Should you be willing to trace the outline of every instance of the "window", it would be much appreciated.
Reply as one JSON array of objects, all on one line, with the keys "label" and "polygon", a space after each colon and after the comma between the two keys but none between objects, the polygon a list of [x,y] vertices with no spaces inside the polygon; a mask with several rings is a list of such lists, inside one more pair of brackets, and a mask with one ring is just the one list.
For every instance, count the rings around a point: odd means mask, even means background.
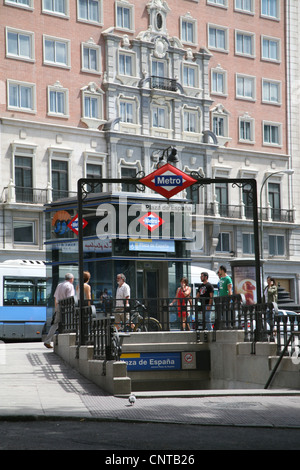
[{"label": "window", "polygon": [[30,112],[35,112],[36,108],[35,89],[35,85],[26,83],[18,82],[12,80],[8,80],[7,84],[8,90],[8,109],[10,110]]},{"label": "window", "polygon": [[4,3],[8,5],[12,5],[23,8],[33,9],[33,0],[5,0],[5,2]]},{"label": "window", "polygon": [[119,56],[119,74],[124,75],[132,76],[133,74],[133,59],[132,55],[123,53],[120,53]]},{"label": "window", "polygon": [[49,37],[44,36],[44,63],[47,65],[52,65],[62,67],[70,67],[70,41],[68,40]]},{"label": "window", "polygon": [[134,29],[133,22],[133,6],[126,2],[123,2],[119,1],[121,2],[116,2],[116,24],[117,28],[124,30],[132,30]]},{"label": "window", "polygon": [[23,305],[46,305],[47,301],[47,295],[46,280],[42,279],[33,280],[29,278],[23,277],[16,278],[6,277],[3,284],[3,299],[4,305],[18,306]]},{"label": "window", "polygon": [[6,56],[10,58],[28,60],[34,60],[34,33],[29,32],[25,31],[21,31],[9,28],[6,28]]},{"label": "window", "polygon": [[[136,176],[137,171],[136,168],[125,167],[121,167],[121,178],[135,178]],[[136,185],[132,184],[122,183],[122,191],[129,192],[137,192]]]},{"label": "window", "polygon": [[247,185],[244,185],[242,189],[242,198],[244,206],[245,214],[246,218],[252,218],[253,216],[253,197],[252,190],[251,186]]},{"label": "window", "polygon": [[32,182],[33,178],[32,159],[31,157],[19,156],[15,156],[14,164],[15,168],[15,185],[16,201],[24,203],[29,202],[33,202],[33,193]]},{"label": "window", "polygon": [[131,102],[125,101],[121,101],[120,104],[120,111],[121,121],[124,122],[128,123],[132,123],[134,122],[133,115],[133,103]]},{"label": "window", "polygon": [[230,233],[225,232],[221,232],[219,235],[218,244],[216,248],[216,251],[219,252],[230,252]]},{"label": "window", "polygon": [[195,44],[197,40],[196,39],[196,24],[197,26],[196,20],[192,19],[188,14],[188,18],[184,17],[181,18],[181,40],[186,43],[191,43]]},{"label": "window", "polygon": [[272,104],[280,104],[281,102],[281,82],[273,81],[274,80],[263,79],[262,82],[262,99],[263,103]]},{"label": "window", "polygon": [[100,47],[95,44],[91,39],[90,41],[86,43],[82,43],[82,72],[96,73],[100,73],[101,69],[101,64]]},{"label": "window", "polygon": [[43,0],[42,4],[43,12],[44,13],[49,13],[63,16],[67,16],[68,14],[68,6],[67,1],[69,0]]},{"label": "window", "polygon": [[165,71],[166,65],[164,61],[154,60],[152,62],[152,75],[158,77],[166,77],[166,73]]},{"label": "window", "polygon": [[51,160],[51,170],[53,194],[53,201],[63,198],[68,196],[68,162],[60,160]]},{"label": "window", "polygon": [[235,0],[235,10],[238,10],[245,13],[254,13],[254,0]]},{"label": "window", "polygon": [[225,118],[221,116],[214,116],[213,119],[213,131],[216,135],[217,136],[225,136]]},{"label": "window", "polygon": [[235,33],[235,54],[251,57],[253,58],[255,55],[255,34],[237,31]]},{"label": "window", "polygon": [[82,88],[82,116],[81,120],[90,128],[97,129],[103,122],[103,94],[102,90],[98,87],[96,83],[90,82],[88,86]]},{"label": "window", "polygon": [[228,123],[229,114],[222,104],[219,104],[211,110],[211,120],[212,130],[218,138],[220,145],[223,145],[230,140],[229,135],[229,121]]},{"label": "window", "polygon": [[100,23],[101,21],[101,7],[102,5],[100,0],[77,0],[77,2],[78,20],[87,22]]},{"label": "window", "polygon": [[226,183],[219,183],[215,185],[215,189],[216,201],[218,202],[219,206],[219,212],[221,216],[228,216],[228,188]]},{"label": "window", "polygon": [[255,77],[237,75],[236,78],[236,98],[252,100],[255,100]]},{"label": "window", "polygon": [[211,92],[217,94],[224,95],[227,93],[226,78],[226,72],[220,68],[219,70],[215,69],[211,71]]},{"label": "window", "polygon": [[184,132],[192,132],[194,133],[199,132],[198,125],[197,112],[193,111],[185,110],[183,115],[184,121]]},{"label": "window", "polygon": [[166,122],[166,110],[164,107],[154,106],[152,112],[152,123],[153,127],[158,127],[165,128],[167,127]]},{"label": "window", "polygon": [[227,1],[229,0],[207,0],[207,3],[212,5],[221,6],[227,6]]},{"label": "window", "polygon": [[250,118],[244,117],[240,117],[239,120],[239,141],[246,143],[254,143],[254,120]]},{"label": "window", "polygon": [[271,214],[272,220],[280,220],[281,218],[281,203],[280,188],[280,184],[276,183],[268,183],[268,199],[271,209]]},{"label": "window", "polygon": [[[102,165],[88,163],[86,166],[86,178],[93,179],[102,179],[103,175],[102,174]],[[93,188],[89,187],[88,191],[97,193],[98,192],[102,192],[102,187],[104,186],[100,183],[96,184]]]},{"label": "window", "polygon": [[261,0],[261,12],[262,16],[265,16],[272,19],[279,19],[279,0]]},{"label": "window", "polygon": [[197,83],[198,81],[196,77],[197,77],[197,71],[196,67],[190,65],[184,64],[183,67],[183,86],[190,87],[197,87]]},{"label": "window", "polygon": [[276,62],[280,61],[280,40],[275,38],[262,37],[262,58],[263,60],[276,61]]},{"label": "window", "polygon": [[99,98],[95,96],[85,94],[84,99],[84,117],[87,118],[94,119],[98,119],[100,118],[99,111]]},{"label": "window", "polygon": [[254,234],[252,233],[243,233],[242,237],[243,253],[246,254],[253,254],[255,253],[254,244]]},{"label": "window", "polygon": [[264,145],[271,145],[276,146],[281,145],[281,124],[273,123],[267,123],[263,122],[263,141]]},{"label": "window", "polygon": [[36,243],[35,228],[36,225],[34,221],[17,220],[13,220],[13,231],[14,243],[17,244],[34,244]]},{"label": "window", "polygon": [[228,50],[228,30],[225,28],[217,26],[212,25],[208,25],[208,44],[209,48],[216,49],[223,52],[227,52]]},{"label": "window", "polygon": [[61,87],[58,81],[57,84],[48,88],[48,115],[63,117],[68,117],[69,112],[68,111],[68,90]]},{"label": "window", "polygon": [[269,235],[269,254],[275,256],[283,256],[285,253],[285,246],[284,248],[285,241],[284,236],[278,235]]}]

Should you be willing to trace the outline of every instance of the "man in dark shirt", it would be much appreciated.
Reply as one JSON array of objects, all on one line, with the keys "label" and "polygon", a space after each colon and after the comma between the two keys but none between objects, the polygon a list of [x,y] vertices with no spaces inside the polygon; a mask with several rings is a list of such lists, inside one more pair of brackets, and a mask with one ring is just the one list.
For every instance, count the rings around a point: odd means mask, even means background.
[{"label": "man in dark shirt", "polygon": [[214,290],[213,286],[212,285],[208,280],[209,276],[207,272],[202,272],[201,275],[201,279],[202,283],[199,287],[196,294],[196,298],[198,298],[203,299],[203,300],[205,304],[205,317],[206,329],[208,330],[212,330],[211,315],[211,310],[213,302]]}]

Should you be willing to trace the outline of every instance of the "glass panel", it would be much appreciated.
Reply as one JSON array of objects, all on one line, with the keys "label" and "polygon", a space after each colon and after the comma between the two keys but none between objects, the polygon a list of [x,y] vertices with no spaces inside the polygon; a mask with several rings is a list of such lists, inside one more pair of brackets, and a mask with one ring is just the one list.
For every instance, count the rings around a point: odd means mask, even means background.
[{"label": "glass panel", "polygon": [[10,106],[19,107],[18,90],[18,85],[14,85],[10,84],[9,87],[9,104]]},{"label": "glass panel", "polygon": [[17,243],[30,243],[30,244],[34,243],[34,222],[18,221],[14,221],[13,223],[14,237],[14,242]]},{"label": "glass panel", "polygon": [[28,35],[24,35],[20,34],[19,37],[19,52],[20,56],[29,58],[31,56],[30,49],[30,38]]},{"label": "glass panel", "polygon": [[8,52],[9,54],[18,55],[18,36],[16,33],[8,32],[8,36],[7,34],[8,40]]},{"label": "glass panel", "polygon": [[66,65],[67,63],[67,58],[66,45],[65,43],[57,42],[56,43],[56,62],[61,63]]},{"label": "glass panel", "polygon": [[55,62],[55,45],[54,41],[49,40],[45,40],[45,60],[51,62]]}]

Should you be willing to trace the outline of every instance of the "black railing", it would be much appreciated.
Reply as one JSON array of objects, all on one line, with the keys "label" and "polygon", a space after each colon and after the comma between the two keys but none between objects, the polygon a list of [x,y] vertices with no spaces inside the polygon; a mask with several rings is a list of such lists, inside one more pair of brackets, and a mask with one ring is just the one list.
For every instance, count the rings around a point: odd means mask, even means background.
[{"label": "black railing", "polygon": [[79,314],[79,309],[73,297],[60,302],[62,317],[62,324],[59,331],[65,333],[76,333],[76,344],[94,345],[94,359],[111,359],[115,357],[113,343],[116,332],[115,325],[117,325],[119,333],[124,334],[139,332],[178,331],[186,330],[193,331],[212,331],[212,342],[217,340],[216,331],[229,330],[244,330],[244,342],[268,341],[277,343],[277,355],[284,348],[291,333],[300,331],[300,314],[290,315],[279,315],[276,303],[247,305],[241,295],[223,297],[214,297],[212,305],[207,305],[206,301],[200,298],[180,299],[161,298],[157,299],[132,299],[116,304],[116,300],[110,299],[97,308],[93,305],[82,307],[81,316]]},{"label": "black railing", "polygon": [[154,88],[168,91],[172,91],[176,92],[177,90],[177,83],[176,79],[172,79],[164,77],[156,76],[151,76],[150,85],[151,88]]}]

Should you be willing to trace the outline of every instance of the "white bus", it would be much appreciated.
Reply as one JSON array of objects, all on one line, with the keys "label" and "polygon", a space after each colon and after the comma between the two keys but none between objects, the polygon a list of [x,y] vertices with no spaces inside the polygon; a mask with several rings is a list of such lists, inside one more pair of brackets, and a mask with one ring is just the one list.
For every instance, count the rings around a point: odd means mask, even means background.
[{"label": "white bus", "polygon": [[44,261],[26,260],[16,259],[18,260],[8,260],[0,263],[0,340],[27,339],[33,340],[42,338],[42,332],[46,319],[46,304],[47,300],[46,289],[46,267]]}]

